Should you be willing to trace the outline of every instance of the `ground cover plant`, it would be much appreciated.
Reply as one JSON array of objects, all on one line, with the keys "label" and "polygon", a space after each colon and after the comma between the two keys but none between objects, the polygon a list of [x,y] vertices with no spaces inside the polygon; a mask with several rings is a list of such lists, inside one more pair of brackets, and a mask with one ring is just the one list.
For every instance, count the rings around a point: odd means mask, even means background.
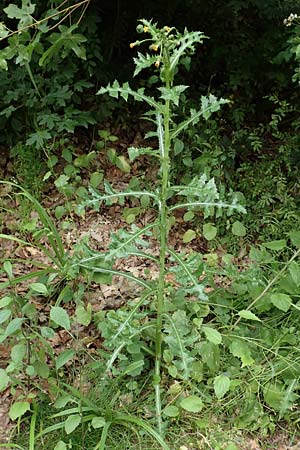
[{"label": "ground cover plant", "polygon": [[[136,212],[134,208],[126,212],[127,227],[112,233],[108,248],[105,252],[94,251],[87,238],[67,253],[54,223],[40,203],[24,189],[8,182],[10,196],[14,189],[31,202],[38,213],[41,226],[29,242],[3,233],[2,238],[15,241],[21,246],[35,246],[47,256],[42,264],[32,259],[31,264],[41,268],[20,278],[13,273],[20,261],[6,258],[3,269],[9,279],[0,286],[6,291],[1,301],[1,341],[11,350],[9,367],[1,370],[1,388],[17,391],[23,383],[36,388],[18,398],[10,410],[10,418],[26,422],[26,414],[30,419],[28,440],[9,444],[18,448],[54,448],[60,450],[71,448],[145,448],[145,439],[150,448],[197,448],[240,449],[239,440],[200,441],[209,431],[212,423],[222,419],[230,427],[264,433],[273,432],[278,418],[297,423],[299,380],[299,299],[300,269],[298,261],[300,239],[298,231],[292,231],[282,238],[251,248],[246,263],[225,252],[217,252],[211,247],[205,255],[190,245],[196,232],[189,228],[182,234],[183,244],[175,249],[171,238],[178,211],[188,224],[196,216],[202,224],[204,240],[213,241],[216,231],[212,222],[223,215],[229,220],[234,212],[245,213],[237,195],[218,190],[214,180],[205,173],[185,175],[184,182],[178,185],[173,156],[181,134],[202,120],[207,120],[229,102],[211,95],[199,98],[199,110],[191,109],[180,122],[181,101],[189,86],[175,84],[176,77],[198,45],[206,39],[202,32],[180,32],[168,25],[160,28],[152,21],[142,20],[137,27],[140,38],[129,46],[139,51],[134,59],[136,76],[146,69],[152,78],[150,96],[145,88],[133,90],[128,83],[112,82],[97,93],[111,96],[121,102],[131,98],[148,108],[143,117],[151,124],[145,140],[150,146],[128,148],[128,158],[111,151],[109,160],[126,173],[137,158],[146,156],[157,169],[157,180],[149,189],[142,178],[120,190],[99,176],[77,207],[78,215],[118,203],[122,207],[127,198],[134,200],[136,207],[155,211],[155,219],[143,227],[135,224]],[[123,308],[93,313],[87,293],[92,283],[109,284],[116,275],[123,278],[131,298]],[[88,355],[76,333],[78,325],[97,327],[102,340],[96,355]],[[141,278],[129,272],[117,270],[116,263],[130,257],[149,262]],[[70,344],[56,357],[51,348],[51,339],[62,331],[70,336]],[[40,321],[36,302],[41,297],[49,304],[47,322],[39,334]],[[43,415],[36,404],[47,394],[58,413]],[[30,281],[26,295],[20,296],[14,287],[26,280]],[[242,237],[246,234],[240,222],[234,221],[235,236]],[[181,444],[172,435],[174,426],[184,430]],[[80,381],[73,384],[67,374],[73,369]],[[109,141],[113,134],[101,132],[100,137]],[[159,242],[155,254],[150,244],[154,241]],[[126,436],[124,443],[114,435]],[[150,52],[142,53],[146,45]]]}]

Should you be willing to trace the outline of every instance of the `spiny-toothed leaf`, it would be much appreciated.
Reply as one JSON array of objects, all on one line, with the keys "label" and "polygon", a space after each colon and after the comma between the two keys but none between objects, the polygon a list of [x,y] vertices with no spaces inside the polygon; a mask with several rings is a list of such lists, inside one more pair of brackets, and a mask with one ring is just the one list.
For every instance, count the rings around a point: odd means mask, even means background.
[{"label": "spiny-toothed leaf", "polygon": [[155,156],[157,157],[158,156],[158,152],[152,148],[150,147],[143,147],[139,148],[135,147],[129,147],[128,149],[128,153],[130,162],[133,162],[138,156],[147,154],[148,155]]},{"label": "spiny-toothed leaf", "polygon": [[112,85],[108,84],[106,88],[102,87],[96,94],[103,94],[107,93],[114,98],[118,98],[119,95],[121,95],[123,99],[127,100],[129,96],[132,96],[136,101],[145,102],[152,108],[157,111],[162,111],[162,107],[161,103],[155,101],[153,97],[148,96],[144,94],[144,88],[141,88],[136,91],[132,90],[127,82],[121,86],[116,79]]},{"label": "spiny-toothed leaf", "polygon": [[138,52],[137,57],[133,58],[136,66],[134,73],[134,76],[138,75],[142,70],[151,67],[156,62],[157,58],[156,54],[152,56],[148,54],[144,55],[142,53]]},{"label": "spiny-toothed leaf", "polygon": [[178,107],[180,95],[188,88],[188,86],[182,85],[176,85],[178,86],[174,86],[171,88],[161,87],[157,89],[161,91],[161,98],[164,100],[168,100],[172,102]]}]

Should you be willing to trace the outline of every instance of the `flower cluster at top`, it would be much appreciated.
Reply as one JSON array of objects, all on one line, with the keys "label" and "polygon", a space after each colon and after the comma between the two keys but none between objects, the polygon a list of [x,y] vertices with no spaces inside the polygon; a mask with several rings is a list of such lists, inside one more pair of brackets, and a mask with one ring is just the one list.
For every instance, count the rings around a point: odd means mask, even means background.
[{"label": "flower cluster at top", "polygon": [[134,42],[130,43],[130,48],[133,48],[143,43],[143,42],[152,41],[152,43],[149,47],[149,49],[155,52],[160,52],[154,64],[158,68],[161,62],[161,51],[163,34],[166,38],[172,30],[172,28],[168,26],[164,26],[162,29],[156,28],[156,24],[152,24],[150,20],[147,25],[139,24],[137,27],[137,33],[150,33],[151,37],[140,41],[138,40]]},{"label": "flower cluster at top", "polygon": [[291,13],[288,18],[285,18],[283,22],[284,25],[288,27],[292,25],[293,21],[298,18],[298,15],[296,14]]}]

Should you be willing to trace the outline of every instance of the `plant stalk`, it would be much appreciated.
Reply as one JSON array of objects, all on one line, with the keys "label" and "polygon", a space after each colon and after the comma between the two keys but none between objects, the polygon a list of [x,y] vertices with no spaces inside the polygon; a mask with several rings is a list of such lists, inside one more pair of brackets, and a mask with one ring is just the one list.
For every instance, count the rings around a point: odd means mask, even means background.
[{"label": "plant stalk", "polygon": [[[170,101],[166,99],[163,114],[163,138],[160,144],[161,170],[161,185],[160,198],[159,221],[159,239],[160,243],[159,266],[159,277],[158,282],[157,305],[156,331],[155,348],[155,364],[154,379],[155,393],[156,415],[159,434],[162,434],[161,399],[161,375],[160,373],[161,367],[163,334],[162,327],[162,320],[164,311],[165,289],[165,270],[167,249],[168,231],[168,210],[167,203],[169,182],[170,160],[170,146],[171,142],[170,135]],[[170,86],[168,56],[167,51],[165,53],[165,74],[166,78],[165,83],[168,89]]]}]

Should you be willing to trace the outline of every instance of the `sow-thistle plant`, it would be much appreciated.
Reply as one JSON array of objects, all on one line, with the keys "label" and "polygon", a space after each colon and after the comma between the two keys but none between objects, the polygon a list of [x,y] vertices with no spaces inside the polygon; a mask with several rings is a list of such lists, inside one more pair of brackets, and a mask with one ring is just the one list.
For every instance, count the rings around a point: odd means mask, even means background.
[{"label": "sow-thistle plant", "polygon": [[[193,178],[188,185],[171,185],[171,179],[173,154],[172,147],[175,138],[202,119],[208,119],[212,113],[219,110],[222,105],[228,102],[224,99],[217,99],[214,95],[202,96],[199,102],[200,106],[199,110],[191,109],[187,118],[181,122],[176,122],[175,108],[179,107],[181,94],[187,90],[188,86],[175,84],[174,80],[180,64],[196,50],[196,44],[202,44],[206,36],[201,32],[189,32],[185,29],[183,33],[179,33],[175,28],[167,26],[160,28],[153,21],[141,20],[136,30],[144,37],[130,44],[131,49],[148,47],[149,52],[143,53],[139,51],[134,59],[135,67],[134,76],[138,75],[144,68],[155,73],[160,84],[151,94],[146,93],[144,87],[134,91],[127,82],[121,85],[116,81],[100,89],[98,94],[108,94],[116,99],[121,98],[126,101],[131,97],[136,101],[142,102],[150,108],[145,115],[155,123],[156,131],[149,134],[157,138],[158,147],[128,148],[129,160],[132,161],[140,155],[150,155],[159,160],[158,182],[154,192],[144,190],[116,192],[108,182],[104,183],[105,192],[100,193],[91,188],[91,196],[83,206],[98,205],[102,202],[108,203],[117,199],[122,203],[125,197],[149,198],[158,211],[157,220],[143,228],[133,227],[131,232],[120,231],[119,237],[114,236],[109,250],[104,259],[111,262],[116,258],[132,255],[148,258],[157,263],[159,270],[158,280],[155,284],[138,279],[127,273],[120,274],[137,282],[145,291],[130,318],[120,325],[116,334],[117,338],[125,330],[141,302],[148,300],[151,296],[155,298],[155,347],[153,381],[155,392],[156,415],[158,431],[162,433],[161,388],[163,343],[169,343],[170,349],[177,339],[179,348],[177,364],[178,369],[183,371],[183,379],[189,375],[188,360],[184,347],[180,341],[182,333],[176,327],[180,319],[177,315],[169,317],[165,306],[167,300],[167,283],[166,278],[168,260],[181,268],[177,271],[172,268],[185,285],[183,289],[186,295],[191,295],[200,301],[206,302],[204,287],[199,281],[199,259],[178,254],[168,247],[168,238],[173,211],[179,208],[190,210],[203,210],[205,217],[217,213],[222,208],[243,210],[235,200],[226,203],[220,199],[214,180],[207,180],[204,175]],[[159,257],[155,258],[142,250],[146,243],[141,239],[142,235],[149,235],[154,228],[159,242]],[[92,255],[83,263],[86,267],[99,256]],[[117,355],[116,350],[109,363],[110,368]],[[134,337],[134,333],[126,336],[130,339]],[[99,272],[110,269],[99,268]],[[185,325],[189,320],[184,317]],[[118,338],[114,344],[119,345]]]}]

